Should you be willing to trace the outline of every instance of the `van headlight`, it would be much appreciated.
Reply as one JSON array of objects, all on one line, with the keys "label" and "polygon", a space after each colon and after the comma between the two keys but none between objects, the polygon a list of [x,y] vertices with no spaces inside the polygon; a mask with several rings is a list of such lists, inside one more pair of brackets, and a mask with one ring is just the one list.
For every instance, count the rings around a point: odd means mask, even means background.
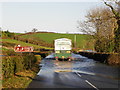
[{"label": "van headlight", "polygon": [[70,51],[66,51],[66,53],[70,53]]},{"label": "van headlight", "polygon": [[55,53],[60,53],[60,51],[55,51]]}]

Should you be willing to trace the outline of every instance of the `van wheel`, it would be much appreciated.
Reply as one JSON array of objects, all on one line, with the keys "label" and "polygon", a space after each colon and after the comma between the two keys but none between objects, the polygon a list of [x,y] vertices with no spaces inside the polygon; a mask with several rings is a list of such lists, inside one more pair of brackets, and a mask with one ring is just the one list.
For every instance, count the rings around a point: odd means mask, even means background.
[{"label": "van wheel", "polygon": [[56,58],[56,61],[58,61],[58,58]]}]

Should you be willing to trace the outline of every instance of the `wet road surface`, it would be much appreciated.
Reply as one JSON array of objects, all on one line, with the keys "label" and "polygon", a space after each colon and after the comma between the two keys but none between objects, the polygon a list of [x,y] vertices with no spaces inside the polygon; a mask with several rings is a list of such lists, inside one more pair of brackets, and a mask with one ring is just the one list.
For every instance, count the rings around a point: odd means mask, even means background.
[{"label": "wet road surface", "polygon": [[100,90],[100,88],[115,88],[120,89],[120,85],[119,68],[110,66],[103,64],[100,63],[77,54],[72,54],[72,57],[75,59],[71,61],[57,61],[52,58],[54,58],[54,54],[52,54],[43,59],[40,65],[42,66],[40,70],[37,75],[29,85],[28,88],[92,88],[96,90]]}]

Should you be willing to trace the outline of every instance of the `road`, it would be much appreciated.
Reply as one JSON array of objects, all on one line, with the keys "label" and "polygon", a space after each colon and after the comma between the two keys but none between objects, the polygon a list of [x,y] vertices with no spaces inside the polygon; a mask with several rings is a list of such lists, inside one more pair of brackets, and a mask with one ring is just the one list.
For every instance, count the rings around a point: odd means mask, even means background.
[{"label": "road", "polygon": [[116,90],[120,89],[120,85],[119,68],[106,65],[87,58],[77,54],[72,54],[72,57],[75,59],[72,61],[57,61],[52,58],[54,58],[54,54],[52,54],[43,59],[40,65],[42,66],[40,70],[37,75],[29,85],[28,88],[89,88],[87,89],[92,88],[95,90],[100,90],[102,88],[111,88],[115,90],[116,88]]}]

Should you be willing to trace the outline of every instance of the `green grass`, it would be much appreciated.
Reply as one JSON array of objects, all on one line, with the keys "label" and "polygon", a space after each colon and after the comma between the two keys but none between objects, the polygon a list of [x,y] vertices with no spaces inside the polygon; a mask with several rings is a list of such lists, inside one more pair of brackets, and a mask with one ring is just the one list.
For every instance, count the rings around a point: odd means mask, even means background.
[{"label": "green grass", "polygon": [[52,49],[50,48],[45,47],[32,44],[23,42],[21,41],[19,41],[11,39],[2,39],[3,42],[15,43],[16,45],[20,44],[22,46],[33,46],[35,48],[39,48]]},{"label": "green grass", "polygon": [[19,35],[23,33],[14,33],[15,35]]},{"label": "green grass", "polygon": [[68,38],[72,40],[72,43],[74,43],[74,36],[76,35],[77,40],[76,38],[77,43],[76,41],[77,47],[82,49],[85,48],[89,49],[93,49],[94,46],[93,41],[94,40],[90,40],[91,36],[89,35],[74,34],[66,34],[52,33],[33,33],[35,34],[24,35],[19,37],[26,38],[37,38],[39,41],[40,39],[46,41],[48,43],[52,43],[53,44],[55,39],[64,38]]},{"label": "green grass", "polygon": [[1,48],[0,46],[0,54],[2,51],[6,51],[9,50],[3,47]]},{"label": "green grass", "polygon": [[27,70],[29,71],[24,71],[17,74],[19,76],[13,76],[10,78],[3,80],[2,85],[3,83],[3,88],[27,88],[30,83],[30,82],[33,80],[28,77],[34,78],[36,76],[36,72],[35,72],[31,70]]},{"label": "green grass", "polygon": [[3,39],[0,39],[0,43],[2,40]]}]

